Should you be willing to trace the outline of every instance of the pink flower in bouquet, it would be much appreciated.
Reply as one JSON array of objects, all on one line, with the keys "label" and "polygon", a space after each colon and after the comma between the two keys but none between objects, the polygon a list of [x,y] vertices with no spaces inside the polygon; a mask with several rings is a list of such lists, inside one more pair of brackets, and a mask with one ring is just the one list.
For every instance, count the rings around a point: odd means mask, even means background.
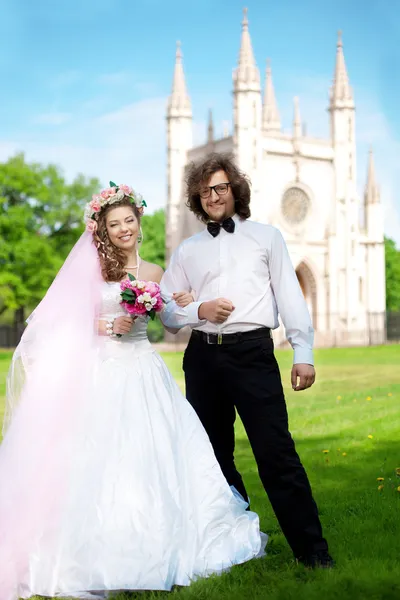
[{"label": "pink flower in bouquet", "polygon": [[161,297],[160,286],[154,282],[150,282],[138,281],[133,278],[129,278],[131,279],[122,281],[120,285],[121,289],[121,304],[126,311],[132,316],[149,315],[151,319],[154,319],[156,313],[161,311],[163,307],[163,301]]},{"label": "pink flower in bouquet", "polygon": [[132,283],[130,280],[126,279],[122,281],[121,281],[120,285],[121,291],[123,291],[127,289],[132,289]]}]

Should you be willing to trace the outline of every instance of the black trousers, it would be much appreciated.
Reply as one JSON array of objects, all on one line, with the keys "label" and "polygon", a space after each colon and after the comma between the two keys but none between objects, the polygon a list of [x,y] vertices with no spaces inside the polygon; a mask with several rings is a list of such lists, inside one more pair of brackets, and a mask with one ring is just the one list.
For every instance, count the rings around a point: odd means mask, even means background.
[{"label": "black trousers", "polygon": [[192,336],[184,355],[183,366],[185,374],[187,399],[196,411],[210,438],[216,457],[229,484],[234,486],[244,498],[248,497],[242,478],[235,465],[234,458],[234,425],[236,408],[246,430],[258,467],[260,477],[283,532],[295,556],[299,557],[321,550],[327,550],[327,543],[323,536],[317,509],[306,473],[301,463],[288,428],[288,417],[279,369],[274,354],[273,340],[267,335],[260,339],[243,341],[237,344],[221,345],[208,344],[197,337]]}]

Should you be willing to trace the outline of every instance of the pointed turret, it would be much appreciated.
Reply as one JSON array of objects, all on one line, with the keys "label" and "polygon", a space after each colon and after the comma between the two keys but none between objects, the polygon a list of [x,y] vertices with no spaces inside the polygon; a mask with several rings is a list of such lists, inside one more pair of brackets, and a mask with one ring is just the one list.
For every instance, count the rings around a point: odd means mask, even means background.
[{"label": "pointed turret", "polygon": [[229,137],[230,133],[229,122],[225,121],[223,123],[223,138],[225,138]]},{"label": "pointed turret", "polygon": [[280,118],[275,95],[272,79],[272,73],[269,59],[267,59],[266,73],[263,108],[262,125],[264,131],[273,132],[280,131],[281,127]]},{"label": "pointed turret", "polygon": [[190,117],[192,116],[191,103],[190,98],[187,91],[183,67],[181,47],[179,40],[177,43],[175,65],[172,90],[168,104],[168,116],[178,116]]},{"label": "pointed turret", "polygon": [[365,205],[376,204],[380,202],[380,198],[379,189],[376,183],[374,158],[372,148],[371,148],[369,152],[368,166],[367,173],[367,179],[365,187],[364,197]]},{"label": "pointed turret", "polygon": [[213,144],[214,142],[214,125],[213,120],[212,111],[210,108],[209,113],[208,121],[207,138],[207,143],[209,144]]},{"label": "pointed turret", "polygon": [[248,26],[247,9],[245,7],[243,17],[241,43],[239,55],[238,66],[234,72],[234,83],[235,89],[260,91],[260,74],[256,64],[253,51]]},{"label": "pointed turret", "polygon": [[[257,189],[258,183],[259,169],[262,159],[262,146],[261,142],[262,136],[262,104],[260,76],[255,60],[250,38],[247,15],[247,9],[245,9],[243,18],[238,66],[233,73],[233,150],[237,160],[243,170],[253,179],[253,191]],[[253,201],[256,196],[253,192]]]},{"label": "pointed turret", "polygon": [[182,54],[179,41],[177,42],[172,92],[169,98],[166,117],[167,123],[167,151],[168,155],[167,168],[167,186],[168,194],[167,207],[166,230],[167,262],[180,239],[179,226],[181,209],[183,202],[183,173],[188,160],[188,152],[192,147],[192,113],[190,100],[186,86],[182,61]]},{"label": "pointed turret", "polygon": [[333,84],[330,91],[330,109],[339,108],[354,108],[354,102],[353,93],[350,85],[345,62],[343,50],[342,34],[339,30],[338,35],[335,70]]},{"label": "pointed turret", "polygon": [[300,113],[299,103],[299,99],[296,95],[296,97],[294,97],[294,103],[293,124],[293,136],[294,138],[298,138],[302,137],[302,125]]}]

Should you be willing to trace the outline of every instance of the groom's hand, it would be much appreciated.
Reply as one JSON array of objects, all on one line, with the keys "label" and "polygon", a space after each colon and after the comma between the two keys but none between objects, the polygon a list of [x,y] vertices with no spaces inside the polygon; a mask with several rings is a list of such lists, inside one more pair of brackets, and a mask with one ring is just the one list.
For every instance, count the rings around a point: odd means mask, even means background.
[{"label": "groom's hand", "polygon": [[314,366],[307,364],[294,364],[291,373],[291,381],[293,390],[298,391],[306,389],[312,386],[315,381],[315,375],[316,377]]},{"label": "groom's hand", "polygon": [[219,298],[213,301],[203,302],[200,306],[198,311],[198,315],[201,320],[207,320],[215,324],[224,323],[235,308],[231,301],[223,298]]}]

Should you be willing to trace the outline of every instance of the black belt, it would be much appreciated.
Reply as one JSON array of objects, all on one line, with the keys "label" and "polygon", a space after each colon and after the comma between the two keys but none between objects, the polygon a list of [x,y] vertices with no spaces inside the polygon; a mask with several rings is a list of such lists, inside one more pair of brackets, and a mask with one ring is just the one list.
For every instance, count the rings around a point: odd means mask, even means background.
[{"label": "black belt", "polygon": [[272,337],[271,328],[263,327],[252,330],[243,332],[221,334],[213,333],[209,333],[197,330],[192,330],[192,336],[196,339],[203,341],[204,343],[221,345],[226,344],[234,344],[242,341],[255,339],[259,339],[267,337]]}]

